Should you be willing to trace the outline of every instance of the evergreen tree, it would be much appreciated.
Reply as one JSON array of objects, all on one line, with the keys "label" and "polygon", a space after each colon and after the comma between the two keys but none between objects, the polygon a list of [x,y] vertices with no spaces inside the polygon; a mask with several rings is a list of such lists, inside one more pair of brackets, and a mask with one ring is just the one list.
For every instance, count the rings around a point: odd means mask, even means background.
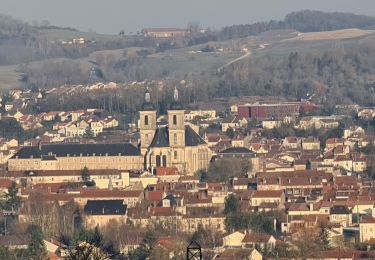
[{"label": "evergreen tree", "polygon": [[130,259],[139,260],[144,260],[149,258],[156,244],[157,240],[157,239],[154,233],[150,230],[148,230],[145,234],[145,235],[140,246],[136,249],[130,252],[129,255]]},{"label": "evergreen tree", "polygon": [[15,182],[12,182],[11,186],[9,187],[7,192],[6,192],[4,197],[5,201],[4,205],[4,209],[9,210],[18,210],[21,205],[21,198],[22,197],[18,196],[18,190],[17,186]]},{"label": "evergreen tree", "polygon": [[84,137],[89,139],[94,137],[94,134],[90,127],[87,127],[85,130],[85,132]]},{"label": "evergreen tree", "polygon": [[226,131],[226,135],[230,138],[232,139],[233,137],[234,139],[235,133],[233,129],[234,128],[229,127]]},{"label": "evergreen tree", "polygon": [[235,195],[231,194],[225,199],[225,203],[224,214],[234,214],[240,211],[240,205],[239,201],[236,197]]},{"label": "evergreen tree", "polygon": [[32,259],[45,259],[47,258],[47,254],[46,247],[43,240],[43,234],[42,229],[38,226],[33,224],[29,226],[28,227],[26,231],[30,239],[30,241],[28,245],[28,254],[31,260]]},{"label": "evergreen tree", "polygon": [[81,174],[82,181],[87,182],[90,180],[90,175],[89,170],[86,166],[82,169]]},{"label": "evergreen tree", "polygon": [[320,229],[319,235],[318,233],[316,244],[317,243],[322,250],[330,250],[331,248],[330,240],[329,238],[329,234],[327,228],[323,227],[322,227]]}]

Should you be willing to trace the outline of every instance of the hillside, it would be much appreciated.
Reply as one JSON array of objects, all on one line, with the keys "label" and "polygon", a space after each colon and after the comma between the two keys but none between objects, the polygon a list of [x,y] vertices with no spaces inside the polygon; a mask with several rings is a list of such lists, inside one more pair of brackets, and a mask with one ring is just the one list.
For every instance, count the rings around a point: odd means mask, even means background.
[{"label": "hillside", "polygon": [[[266,60],[284,59],[292,53],[309,53],[317,56],[335,51],[338,47],[353,48],[359,41],[370,45],[374,35],[373,31],[366,29],[375,24],[375,18],[366,16],[337,13],[325,13],[313,11],[302,11],[288,14],[283,21],[276,21],[227,27],[215,32],[209,31],[207,35],[193,34],[186,39],[157,41],[137,36],[102,35],[91,32],[82,32],[69,28],[60,28],[52,26],[36,27],[9,17],[0,17],[0,34],[5,35],[0,42],[0,88],[9,88],[22,86],[48,88],[55,87],[65,84],[83,84],[94,81],[130,82],[151,79],[190,79],[193,84],[208,84],[206,82],[221,86],[211,90],[218,97],[225,96],[229,93],[252,95],[244,86],[235,91],[237,85],[236,78],[249,73],[249,62],[258,61],[261,65]],[[256,82],[260,89],[253,89],[254,93],[262,95],[266,82]],[[85,38],[85,44],[68,43],[77,38]],[[228,76],[231,69],[235,75]],[[227,94],[226,88],[229,84],[231,86]],[[207,43],[207,39],[217,39]],[[26,41],[20,40],[22,35]],[[17,24],[16,29],[12,25]],[[191,45],[198,42],[203,43]]]}]

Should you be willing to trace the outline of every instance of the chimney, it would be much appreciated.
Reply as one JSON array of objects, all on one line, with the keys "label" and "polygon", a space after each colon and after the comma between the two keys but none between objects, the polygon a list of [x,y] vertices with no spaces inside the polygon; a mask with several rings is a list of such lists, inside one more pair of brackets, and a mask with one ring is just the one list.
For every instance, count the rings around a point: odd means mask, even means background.
[{"label": "chimney", "polygon": [[313,203],[310,203],[309,206],[310,211],[313,211]]}]

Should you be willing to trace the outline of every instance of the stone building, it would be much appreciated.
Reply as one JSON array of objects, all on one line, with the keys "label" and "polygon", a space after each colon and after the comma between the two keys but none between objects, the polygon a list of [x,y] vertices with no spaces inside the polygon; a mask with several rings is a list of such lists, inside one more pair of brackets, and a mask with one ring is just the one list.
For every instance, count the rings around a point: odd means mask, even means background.
[{"label": "stone building", "polygon": [[174,101],[171,105],[168,111],[168,124],[165,126],[157,126],[156,121],[156,111],[153,104],[150,101],[150,94],[147,89],[145,96],[145,102],[140,113],[140,141],[141,153],[145,156],[144,161],[146,169],[152,169],[156,167],[173,167],[177,168],[179,172],[186,174],[193,174],[199,170],[208,168],[208,164],[211,157],[211,152],[206,142],[189,126],[185,124],[185,112],[182,105],[178,100],[178,92],[175,88],[174,95]]},{"label": "stone building", "polygon": [[143,167],[143,158],[138,149],[129,143],[115,144],[72,144],[58,144],[50,145],[28,146],[22,147],[8,162],[8,171],[26,171],[49,170],[81,170],[85,167],[93,170],[102,169],[135,170],[141,170]]}]

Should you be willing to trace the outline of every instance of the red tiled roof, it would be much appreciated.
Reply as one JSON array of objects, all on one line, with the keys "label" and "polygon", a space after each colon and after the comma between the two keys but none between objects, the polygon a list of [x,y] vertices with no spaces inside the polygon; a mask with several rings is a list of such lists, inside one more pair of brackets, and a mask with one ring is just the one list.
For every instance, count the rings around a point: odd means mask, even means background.
[{"label": "red tiled roof", "polygon": [[158,201],[163,199],[164,192],[161,190],[157,190],[155,191],[148,191],[147,194],[147,198],[152,201]]},{"label": "red tiled roof", "polygon": [[281,190],[255,190],[252,196],[254,198],[278,198],[282,196],[283,191]]},{"label": "red tiled roof", "polygon": [[374,223],[375,225],[375,218],[373,217],[367,216],[363,216],[361,220],[361,223],[367,224]]},{"label": "red tiled roof", "polygon": [[177,169],[173,167],[156,167],[156,175],[159,176],[163,176],[176,175],[177,173]]},{"label": "red tiled roof", "polygon": [[250,233],[252,234],[246,234],[242,241],[242,243],[267,243],[271,237],[270,235],[262,234]]},{"label": "red tiled roof", "polygon": [[0,188],[7,188],[11,187],[11,186],[13,182],[12,180],[8,179],[0,179]]}]

